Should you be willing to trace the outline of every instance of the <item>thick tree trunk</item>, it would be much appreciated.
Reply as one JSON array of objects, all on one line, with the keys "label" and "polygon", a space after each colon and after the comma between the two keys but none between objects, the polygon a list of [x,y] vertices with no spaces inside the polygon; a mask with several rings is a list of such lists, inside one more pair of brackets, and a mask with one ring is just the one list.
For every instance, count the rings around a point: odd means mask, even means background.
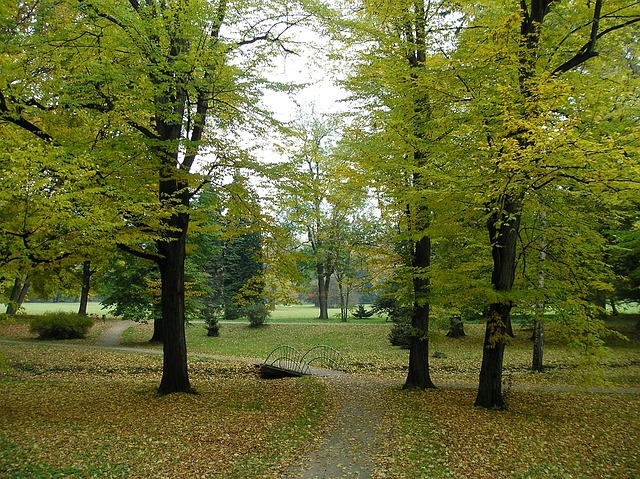
[{"label": "thick tree trunk", "polygon": [[[164,237],[156,242],[160,259],[158,263],[161,277],[161,317],[163,334],[163,373],[158,392],[164,394],[179,392],[193,392],[189,381],[185,332],[185,282],[184,269],[186,251],[185,246],[190,215],[185,211],[173,211],[171,217],[167,219],[164,225],[167,229]],[[189,204],[187,184],[173,179],[175,172],[172,164],[168,169],[163,171],[163,178],[159,184],[159,197],[169,208],[180,207],[187,208]]]},{"label": "thick tree trunk", "polygon": [[493,303],[491,307],[485,333],[482,363],[480,375],[478,392],[474,406],[495,409],[503,409],[505,405],[502,389],[502,374],[504,353],[507,337],[507,331],[505,319],[509,317],[511,305],[503,303]]},{"label": "thick tree trunk", "polygon": [[[501,409],[505,406],[502,390],[502,371],[504,351],[510,328],[510,313],[512,306],[511,301],[507,300],[501,302],[496,302],[490,305],[483,348],[483,357],[479,381],[478,392],[475,405],[479,407]],[[512,290],[515,278],[515,273],[518,235],[521,215],[521,198],[501,198],[502,209],[491,214],[487,222],[487,226],[492,247],[493,266],[492,279],[493,288],[499,292],[508,292]]]},{"label": "thick tree trunk", "polygon": [[430,377],[429,358],[429,341],[428,337],[430,306],[428,300],[429,280],[425,275],[425,269],[429,267],[431,250],[430,238],[426,236],[415,243],[412,264],[415,269],[413,282],[414,294],[414,302],[411,320],[413,332],[410,343],[410,349],[408,373],[403,389],[419,389],[436,388]]},{"label": "thick tree trunk", "polygon": [[[177,392],[193,392],[189,379],[187,365],[187,355],[185,331],[184,269],[186,226],[179,236],[169,241],[158,241],[158,250],[163,258],[160,262],[162,310],[162,319],[164,331],[163,352],[163,374],[158,391],[161,395]],[[181,218],[185,223],[187,219]],[[181,214],[180,217],[187,216]]]},{"label": "thick tree trunk", "polygon": [[87,316],[87,308],[90,289],[90,279],[93,273],[91,269],[91,262],[88,260],[83,262],[82,288],[80,299],[80,303],[79,307],[78,314],[82,316]]}]

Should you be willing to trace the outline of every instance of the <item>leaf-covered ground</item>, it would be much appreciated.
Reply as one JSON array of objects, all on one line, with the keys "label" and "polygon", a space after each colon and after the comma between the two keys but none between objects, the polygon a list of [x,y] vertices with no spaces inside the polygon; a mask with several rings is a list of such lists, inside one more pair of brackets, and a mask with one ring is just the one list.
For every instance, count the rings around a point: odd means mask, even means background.
[{"label": "leaf-covered ground", "polygon": [[33,345],[0,344],[0,350],[13,370],[0,372],[0,476],[10,478],[96,477],[105,478],[195,478],[199,477],[226,478],[274,477],[283,461],[315,431],[323,414],[324,386],[316,381],[260,381],[251,365],[210,361],[197,361],[190,364],[191,376],[198,385],[198,395],[179,394],[160,397],[155,394],[161,367],[161,358],[133,353]]},{"label": "leaf-covered ground", "polygon": [[510,394],[509,410],[500,412],[471,408],[476,391],[461,389],[443,389],[421,393],[396,390],[388,390],[388,402],[392,406],[386,419],[386,429],[399,432],[391,435],[383,457],[393,459],[381,462],[381,478],[490,478],[494,479],[557,478],[592,478],[633,479],[639,477],[640,469],[640,395],[609,395],[522,391]]},{"label": "leaf-covered ground", "polygon": [[[523,339],[512,344],[507,368],[509,410],[501,412],[473,409],[475,389],[451,386],[452,381],[472,382],[477,378],[478,332],[468,327],[469,336],[461,340],[436,340],[432,349],[444,355],[432,359],[434,379],[445,386],[437,390],[416,393],[401,390],[407,353],[384,345],[386,326],[345,326],[308,327],[274,325],[256,331],[241,325],[225,325],[222,338],[208,338],[195,326],[189,329],[190,350],[205,354],[231,355],[255,357],[276,340],[305,346],[321,339],[345,350],[359,371],[354,384],[326,379],[267,381],[258,379],[251,364],[193,357],[190,361],[191,380],[199,395],[155,395],[161,372],[161,356],[135,352],[88,348],[107,327],[98,323],[87,341],[62,341],[53,346],[30,338],[24,324],[0,325],[0,338],[18,339],[24,342],[0,342],[0,356],[12,369],[0,372],[0,477],[14,478],[157,477],[259,478],[324,477],[324,471],[332,471],[333,477],[413,478],[640,478],[640,394],[579,394],[564,391],[572,375],[565,348],[550,340],[549,372],[534,375],[526,370],[530,349]],[[639,387],[637,336],[630,342],[611,343],[611,355],[601,363],[612,386]],[[139,326],[128,333],[128,343],[145,347],[149,331]],[[306,457],[307,465],[299,476],[297,465]]]}]

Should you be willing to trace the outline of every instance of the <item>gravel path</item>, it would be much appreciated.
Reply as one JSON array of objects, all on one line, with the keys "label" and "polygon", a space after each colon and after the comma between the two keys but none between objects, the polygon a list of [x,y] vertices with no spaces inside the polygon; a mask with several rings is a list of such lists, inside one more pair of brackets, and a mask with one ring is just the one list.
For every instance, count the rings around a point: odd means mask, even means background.
[{"label": "gravel path", "polygon": [[375,454],[380,451],[381,443],[377,429],[384,411],[384,406],[381,394],[382,382],[374,379],[349,376],[335,376],[324,379],[334,394],[338,409],[331,422],[332,426],[321,441],[295,464],[289,467],[280,479],[319,479],[358,478],[374,478]]},{"label": "gravel path", "polygon": [[116,322],[99,337],[95,344],[96,346],[105,347],[116,347],[120,346],[120,339],[124,331],[130,327],[134,326],[139,323],[134,322],[136,321],[123,320],[119,320]]}]

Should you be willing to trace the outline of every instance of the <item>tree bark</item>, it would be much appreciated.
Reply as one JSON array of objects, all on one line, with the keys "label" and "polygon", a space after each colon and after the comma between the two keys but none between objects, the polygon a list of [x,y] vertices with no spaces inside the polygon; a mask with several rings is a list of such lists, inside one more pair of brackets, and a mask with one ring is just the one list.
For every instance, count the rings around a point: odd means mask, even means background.
[{"label": "tree bark", "polygon": [[[494,409],[503,409],[505,404],[502,392],[502,371],[504,351],[507,342],[510,325],[510,312],[513,305],[509,299],[503,301],[492,303],[489,308],[483,347],[483,357],[479,380],[478,394],[474,406]],[[499,292],[510,292],[514,284],[518,235],[521,216],[521,197],[503,197],[501,201],[502,209],[491,214],[487,222],[487,226],[492,247],[493,268],[492,275],[492,287]]]},{"label": "tree bark", "polygon": [[22,305],[25,299],[31,284],[30,280],[26,280],[23,284],[20,278],[16,278],[14,282],[8,304],[7,303],[6,314],[13,316],[15,316]]},{"label": "tree bark", "polygon": [[431,245],[429,236],[424,236],[414,246],[412,265],[415,269],[413,282],[414,294],[414,302],[411,320],[413,332],[410,343],[410,349],[408,373],[403,389],[427,389],[436,387],[430,378],[429,357],[429,341],[428,336],[430,308],[427,295],[429,290],[430,281],[425,275],[425,269],[430,266]]},{"label": "tree bark", "polygon": [[[186,234],[188,225],[188,213],[174,213],[170,220],[173,232],[169,237],[157,242],[158,251],[162,258],[159,262],[159,266],[161,278],[161,296],[162,324],[164,332],[163,351],[163,373],[160,385],[158,389],[159,394],[167,394],[177,392],[193,392],[189,379],[187,363],[187,353],[185,333],[185,305],[184,272]],[[161,185],[167,188],[167,181],[163,181]]]},{"label": "tree bark", "polygon": [[319,319],[324,320],[329,319],[328,312],[328,302],[330,282],[330,275],[327,274],[324,263],[322,261],[318,261],[316,265],[317,275],[318,291],[319,313]]},{"label": "tree bark", "polygon": [[91,262],[88,260],[83,262],[82,288],[80,299],[80,303],[78,313],[81,316],[87,316],[87,310],[88,300],[90,289],[90,279],[93,273],[91,269]]},{"label": "tree bark", "polygon": [[475,406],[492,409],[504,409],[505,403],[502,391],[502,375],[504,352],[506,344],[507,332],[505,318],[509,318],[511,306],[509,303],[493,303],[491,306],[484,339],[482,364],[480,373],[479,386]]}]

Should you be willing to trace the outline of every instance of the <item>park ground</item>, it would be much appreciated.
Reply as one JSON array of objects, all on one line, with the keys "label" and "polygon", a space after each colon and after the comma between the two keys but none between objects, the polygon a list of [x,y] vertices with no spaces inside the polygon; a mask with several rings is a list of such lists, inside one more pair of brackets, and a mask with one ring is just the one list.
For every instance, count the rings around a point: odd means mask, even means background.
[{"label": "park ground", "polygon": [[[381,478],[640,478],[640,342],[636,315],[616,320],[609,324],[629,339],[609,338],[609,354],[599,360],[600,374],[585,375],[595,370],[574,370],[578,357],[549,332],[546,373],[529,373],[530,346],[524,326],[516,328],[516,337],[506,353],[505,374],[509,410],[497,412],[473,408],[481,348],[482,324],[466,324],[468,336],[454,341],[444,337],[444,331],[435,331],[432,343],[432,376],[439,389],[423,392],[402,391],[408,352],[389,346],[386,337],[392,325],[380,321],[312,323],[307,312],[291,308],[265,328],[253,329],[242,323],[223,324],[220,338],[207,338],[203,324],[187,326],[192,384],[199,394],[158,396],[154,393],[161,375],[161,347],[149,345],[150,326],[128,324],[116,346],[98,346],[105,333],[122,321],[99,316],[86,339],[55,342],[41,342],[29,333],[27,318],[0,325],[0,357],[4,365],[0,377],[0,478],[148,478],[155,477],[216,478],[364,477]],[[302,349],[321,342],[341,350],[356,372],[350,377],[307,378],[266,381],[258,378],[254,364],[283,342]],[[337,444],[344,454],[330,457],[330,469],[318,469],[318,452],[331,453],[329,444]]]}]

